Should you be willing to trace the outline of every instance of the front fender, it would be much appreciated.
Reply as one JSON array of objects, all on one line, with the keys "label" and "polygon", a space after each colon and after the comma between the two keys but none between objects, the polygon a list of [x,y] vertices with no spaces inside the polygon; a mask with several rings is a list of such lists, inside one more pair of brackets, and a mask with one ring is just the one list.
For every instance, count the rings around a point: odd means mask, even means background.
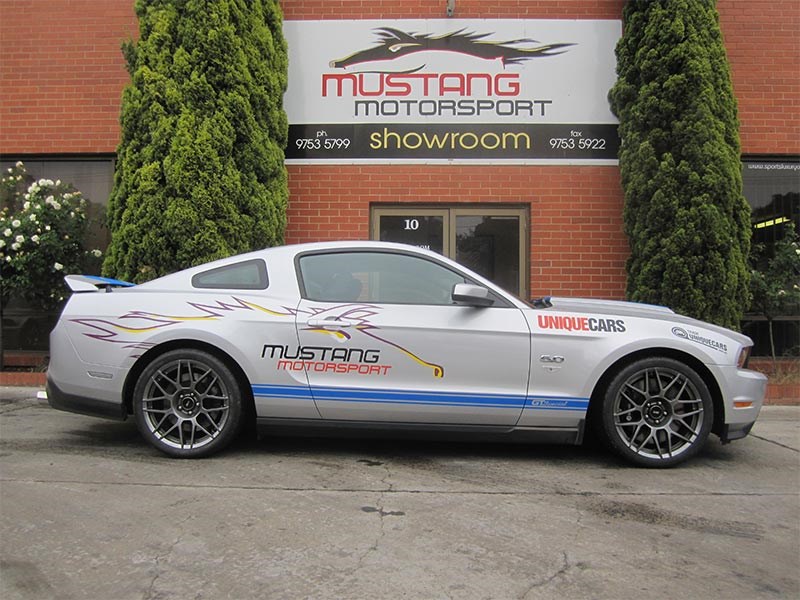
[{"label": "front fender", "polygon": [[706,353],[701,350],[696,349],[667,338],[660,337],[632,341],[613,349],[597,363],[587,376],[584,392],[587,397],[591,397],[604,375],[618,363],[623,362],[627,358],[645,354],[656,355],[660,353],[673,355],[678,354],[687,355],[704,365],[714,364]]},{"label": "front fender", "polygon": [[681,317],[671,320],[627,316],[623,318],[608,314],[598,315],[586,314],[578,315],[548,311],[548,319],[538,318],[531,323],[533,348],[531,371],[531,393],[554,397],[563,396],[581,398],[589,398],[602,378],[611,367],[626,357],[647,351],[651,353],[660,349],[668,353],[681,353],[708,367],[713,365],[734,366],[742,344],[733,333],[730,337],[711,329],[705,329],[694,323],[683,322]]}]

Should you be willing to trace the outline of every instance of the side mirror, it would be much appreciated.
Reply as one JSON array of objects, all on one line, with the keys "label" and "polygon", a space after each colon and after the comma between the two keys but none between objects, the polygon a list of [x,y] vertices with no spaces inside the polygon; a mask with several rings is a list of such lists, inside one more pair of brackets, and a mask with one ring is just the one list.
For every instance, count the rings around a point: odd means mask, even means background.
[{"label": "side mirror", "polygon": [[490,292],[486,287],[463,283],[454,285],[452,293],[452,299],[455,303],[478,307],[487,307],[494,304],[494,299],[491,298]]}]

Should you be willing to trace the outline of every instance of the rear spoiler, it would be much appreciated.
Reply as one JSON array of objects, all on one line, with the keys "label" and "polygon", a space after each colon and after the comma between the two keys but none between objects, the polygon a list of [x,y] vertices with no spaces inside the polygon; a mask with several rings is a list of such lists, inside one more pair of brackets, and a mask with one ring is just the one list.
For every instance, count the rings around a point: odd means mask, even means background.
[{"label": "rear spoiler", "polygon": [[66,283],[73,293],[90,292],[97,292],[103,290],[109,292],[116,287],[132,287],[136,284],[119,280],[90,275],[68,275],[64,277]]}]

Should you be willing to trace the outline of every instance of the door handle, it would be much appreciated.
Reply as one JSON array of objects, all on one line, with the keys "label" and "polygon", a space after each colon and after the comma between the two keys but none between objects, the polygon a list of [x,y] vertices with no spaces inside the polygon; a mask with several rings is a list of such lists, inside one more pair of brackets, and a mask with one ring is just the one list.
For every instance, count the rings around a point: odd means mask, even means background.
[{"label": "door handle", "polygon": [[352,327],[354,322],[347,320],[340,320],[333,317],[321,319],[315,318],[309,319],[306,324],[312,327],[326,329],[338,329]]}]

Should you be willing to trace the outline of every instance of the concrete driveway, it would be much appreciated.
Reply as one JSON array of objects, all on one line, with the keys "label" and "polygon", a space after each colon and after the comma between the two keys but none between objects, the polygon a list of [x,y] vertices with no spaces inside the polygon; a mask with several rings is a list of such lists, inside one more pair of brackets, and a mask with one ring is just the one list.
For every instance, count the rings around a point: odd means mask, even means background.
[{"label": "concrete driveway", "polygon": [[600,449],[383,440],[277,438],[242,442],[219,457],[194,462],[166,459],[141,440],[132,422],[119,423],[53,411],[28,388],[0,388],[0,597],[84,599],[405,598],[523,599],[546,598],[796,598],[800,593],[800,407],[766,407],[750,438],[723,447],[715,436],[701,456],[677,470],[655,471],[625,467]]}]

